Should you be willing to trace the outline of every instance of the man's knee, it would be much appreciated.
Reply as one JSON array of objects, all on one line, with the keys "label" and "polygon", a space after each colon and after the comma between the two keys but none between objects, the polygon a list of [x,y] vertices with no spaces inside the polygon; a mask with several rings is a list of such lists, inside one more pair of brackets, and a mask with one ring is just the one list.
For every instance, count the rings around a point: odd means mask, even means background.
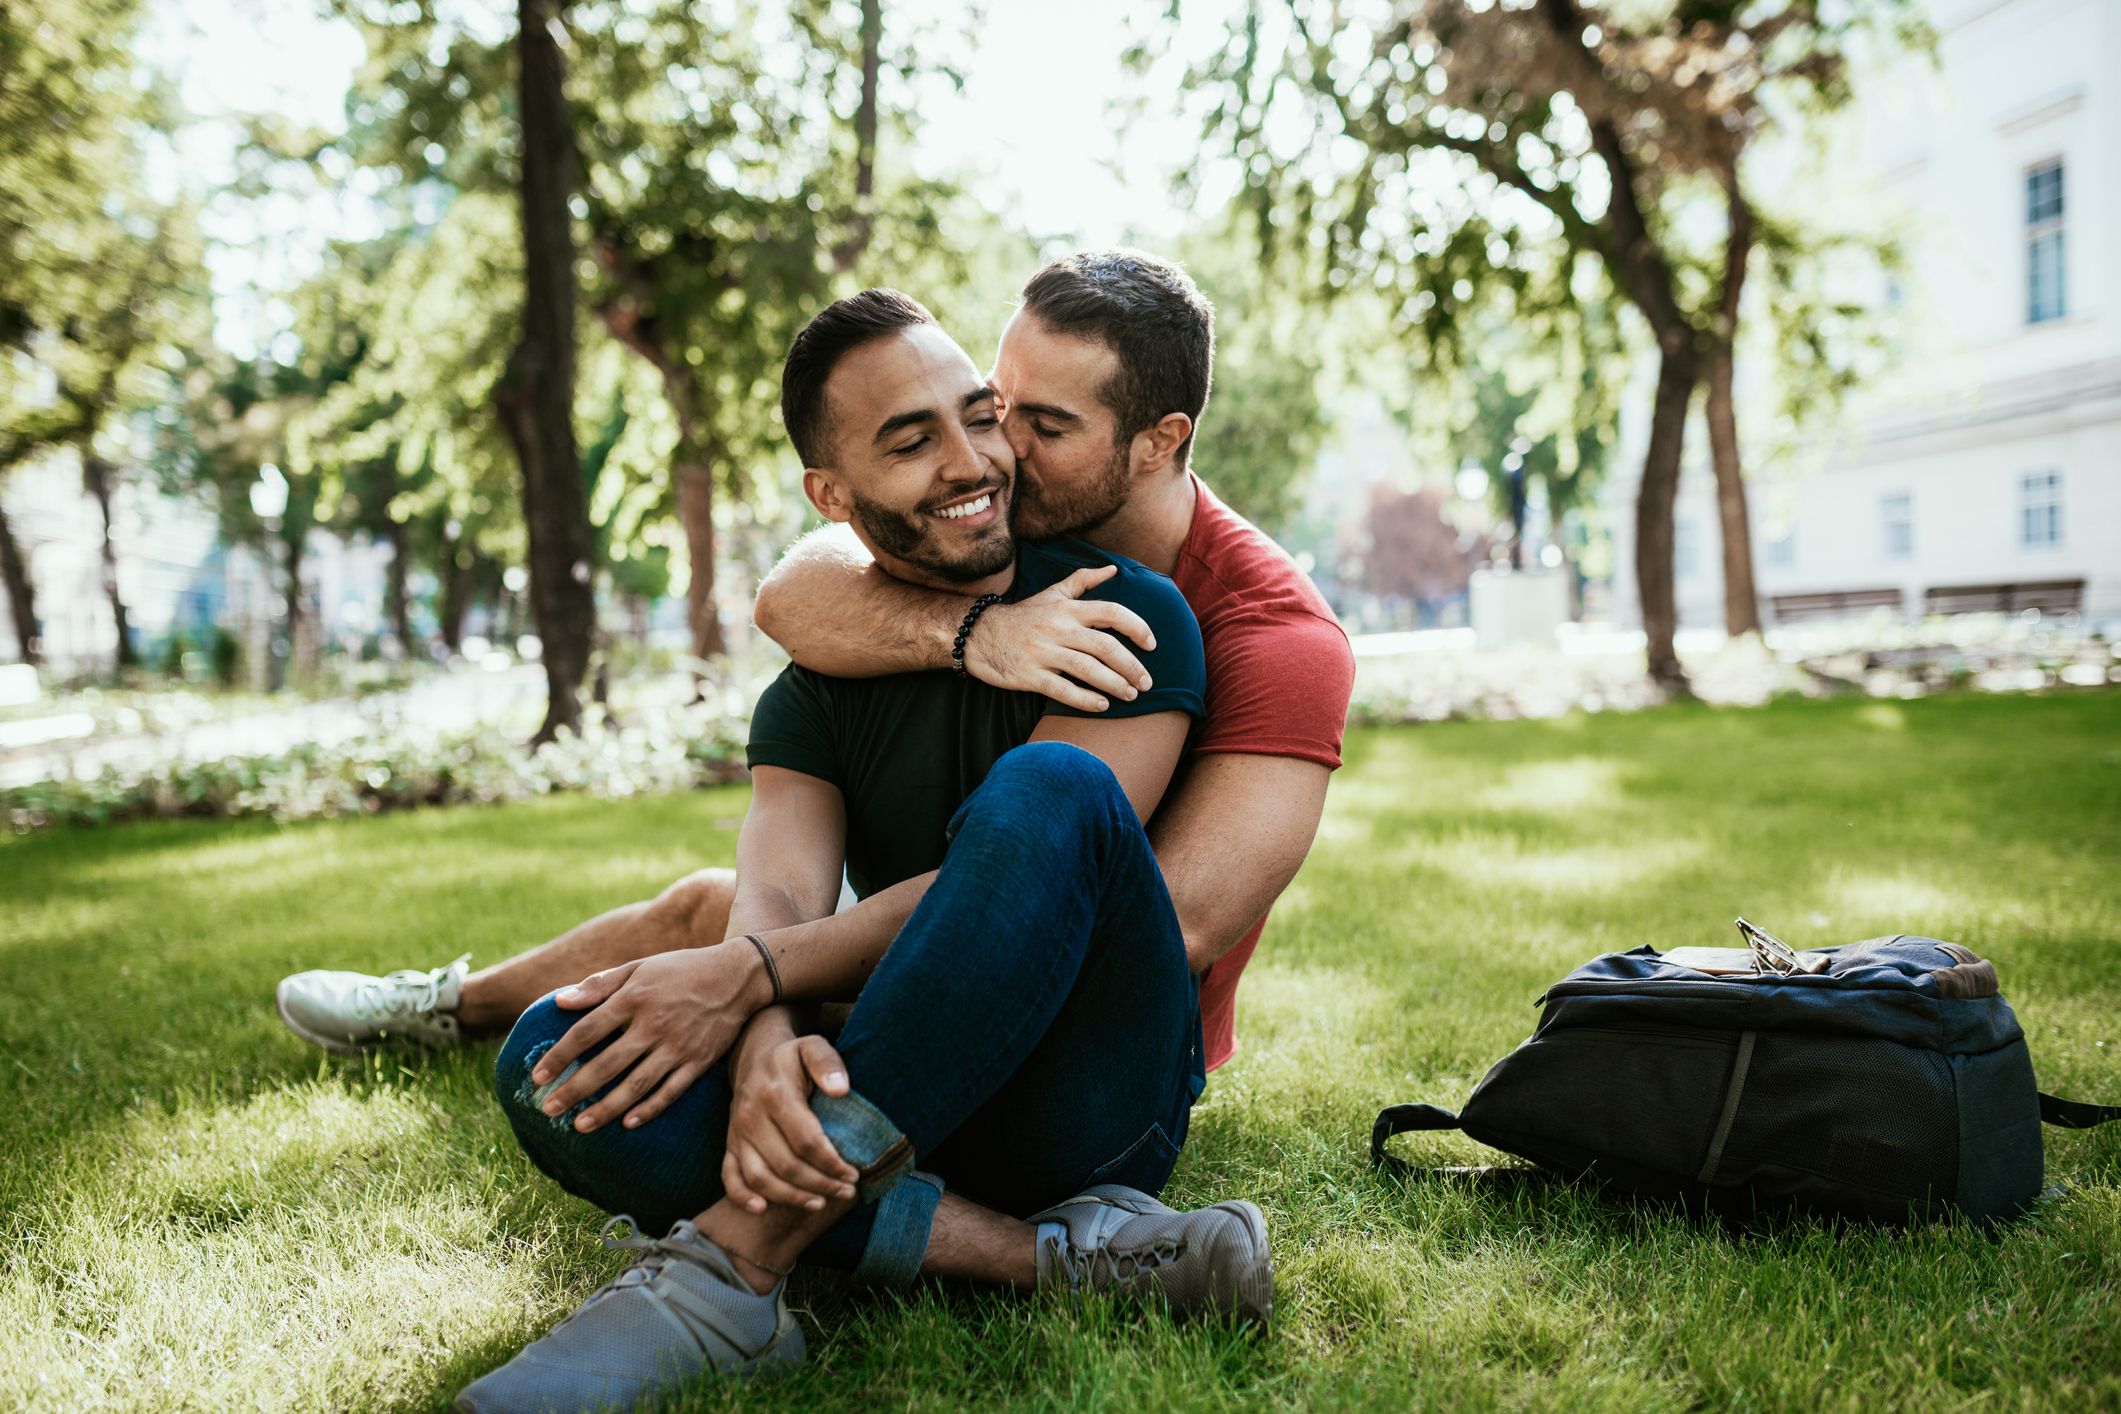
[{"label": "man's knee", "polygon": [[666,888],[651,904],[660,926],[683,940],[673,946],[707,946],[724,940],[737,879],[733,870],[706,867],[683,877]]},{"label": "man's knee", "polygon": [[559,1079],[539,1087],[530,1075],[538,1061],[584,1013],[564,1011],[549,994],[531,1006],[518,1020],[497,1054],[493,1084],[496,1097],[510,1121],[540,1123],[566,1130],[568,1116],[556,1119],[543,1115],[541,1105]]},{"label": "man's knee", "polygon": [[1057,812],[1074,809],[1089,819],[1133,819],[1124,791],[1110,767],[1095,754],[1065,742],[1033,742],[1016,747],[999,758],[967,805],[990,804],[1004,808],[1035,807],[1038,816],[1049,819]]}]

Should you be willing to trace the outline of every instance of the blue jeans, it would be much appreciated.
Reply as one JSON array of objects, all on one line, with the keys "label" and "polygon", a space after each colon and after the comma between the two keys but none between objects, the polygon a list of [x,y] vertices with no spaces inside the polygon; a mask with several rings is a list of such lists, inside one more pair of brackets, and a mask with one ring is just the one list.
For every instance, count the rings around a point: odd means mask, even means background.
[{"label": "blue jeans", "polygon": [[[849,1162],[865,1169],[905,1141],[920,1170],[886,1174],[805,1256],[891,1285],[916,1276],[944,1184],[987,1207],[1021,1217],[1104,1181],[1159,1192],[1173,1168],[1204,1073],[1197,997],[1178,923],[1146,836],[1111,771],[1093,755],[1063,743],[1033,743],[1007,753],[957,811],[939,875],[864,987],[837,1042],[855,1093],[812,1100],[827,1133]],[[702,1211],[719,1199],[731,1094],[725,1066],[717,1064],[661,1116],[633,1131],[614,1124],[583,1136],[570,1127],[574,1114],[546,1117],[529,1069],[579,1017],[545,998],[521,1017],[497,1058],[495,1090],[527,1154],[557,1183],[609,1212],[629,1212],[651,1231]]]}]

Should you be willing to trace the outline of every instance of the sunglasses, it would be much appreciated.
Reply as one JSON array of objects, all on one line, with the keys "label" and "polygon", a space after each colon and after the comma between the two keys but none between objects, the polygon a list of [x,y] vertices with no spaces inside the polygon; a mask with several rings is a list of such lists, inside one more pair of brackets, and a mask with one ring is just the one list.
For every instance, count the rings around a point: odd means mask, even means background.
[{"label": "sunglasses", "polygon": [[1829,959],[1823,954],[1803,955],[1773,935],[1741,917],[1734,921],[1753,956],[1755,971],[1786,976],[1798,973],[1812,973],[1823,971]]}]

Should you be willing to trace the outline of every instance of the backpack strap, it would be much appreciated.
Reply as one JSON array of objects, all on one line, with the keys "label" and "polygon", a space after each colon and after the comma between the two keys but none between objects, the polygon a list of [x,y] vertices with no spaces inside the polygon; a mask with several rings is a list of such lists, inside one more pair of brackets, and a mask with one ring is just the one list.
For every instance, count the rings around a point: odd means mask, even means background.
[{"label": "backpack strap", "polygon": [[1373,1165],[1404,1168],[1403,1162],[1385,1152],[1386,1141],[1395,1134],[1420,1130],[1447,1130],[1460,1128],[1459,1115],[1431,1104],[1403,1104],[1386,1108],[1379,1114],[1373,1129],[1371,1156]]},{"label": "backpack strap", "polygon": [[[2041,1091],[2038,1096],[2041,1118],[2044,1123],[2066,1129],[2088,1129],[2115,1120],[2121,1120],[2121,1106],[2103,1106],[2092,1103],[2066,1100]],[[1380,1127],[1385,1122],[1380,1116]]]}]

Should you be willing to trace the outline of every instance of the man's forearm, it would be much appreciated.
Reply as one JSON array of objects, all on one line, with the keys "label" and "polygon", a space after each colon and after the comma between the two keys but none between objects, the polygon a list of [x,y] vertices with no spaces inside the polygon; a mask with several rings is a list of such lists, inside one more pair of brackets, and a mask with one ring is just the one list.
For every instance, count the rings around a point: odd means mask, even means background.
[{"label": "man's forearm", "polygon": [[786,997],[817,1001],[849,1000],[856,996],[936,877],[934,870],[883,890],[845,912],[774,931],[764,938],[774,955]]},{"label": "man's forearm", "polygon": [[877,568],[853,536],[828,529],[808,534],[791,547],[761,585],[754,610],[755,624],[801,666],[830,676],[855,678],[949,666],[952,643],[968,602],[964,597],[905,584]]}]

